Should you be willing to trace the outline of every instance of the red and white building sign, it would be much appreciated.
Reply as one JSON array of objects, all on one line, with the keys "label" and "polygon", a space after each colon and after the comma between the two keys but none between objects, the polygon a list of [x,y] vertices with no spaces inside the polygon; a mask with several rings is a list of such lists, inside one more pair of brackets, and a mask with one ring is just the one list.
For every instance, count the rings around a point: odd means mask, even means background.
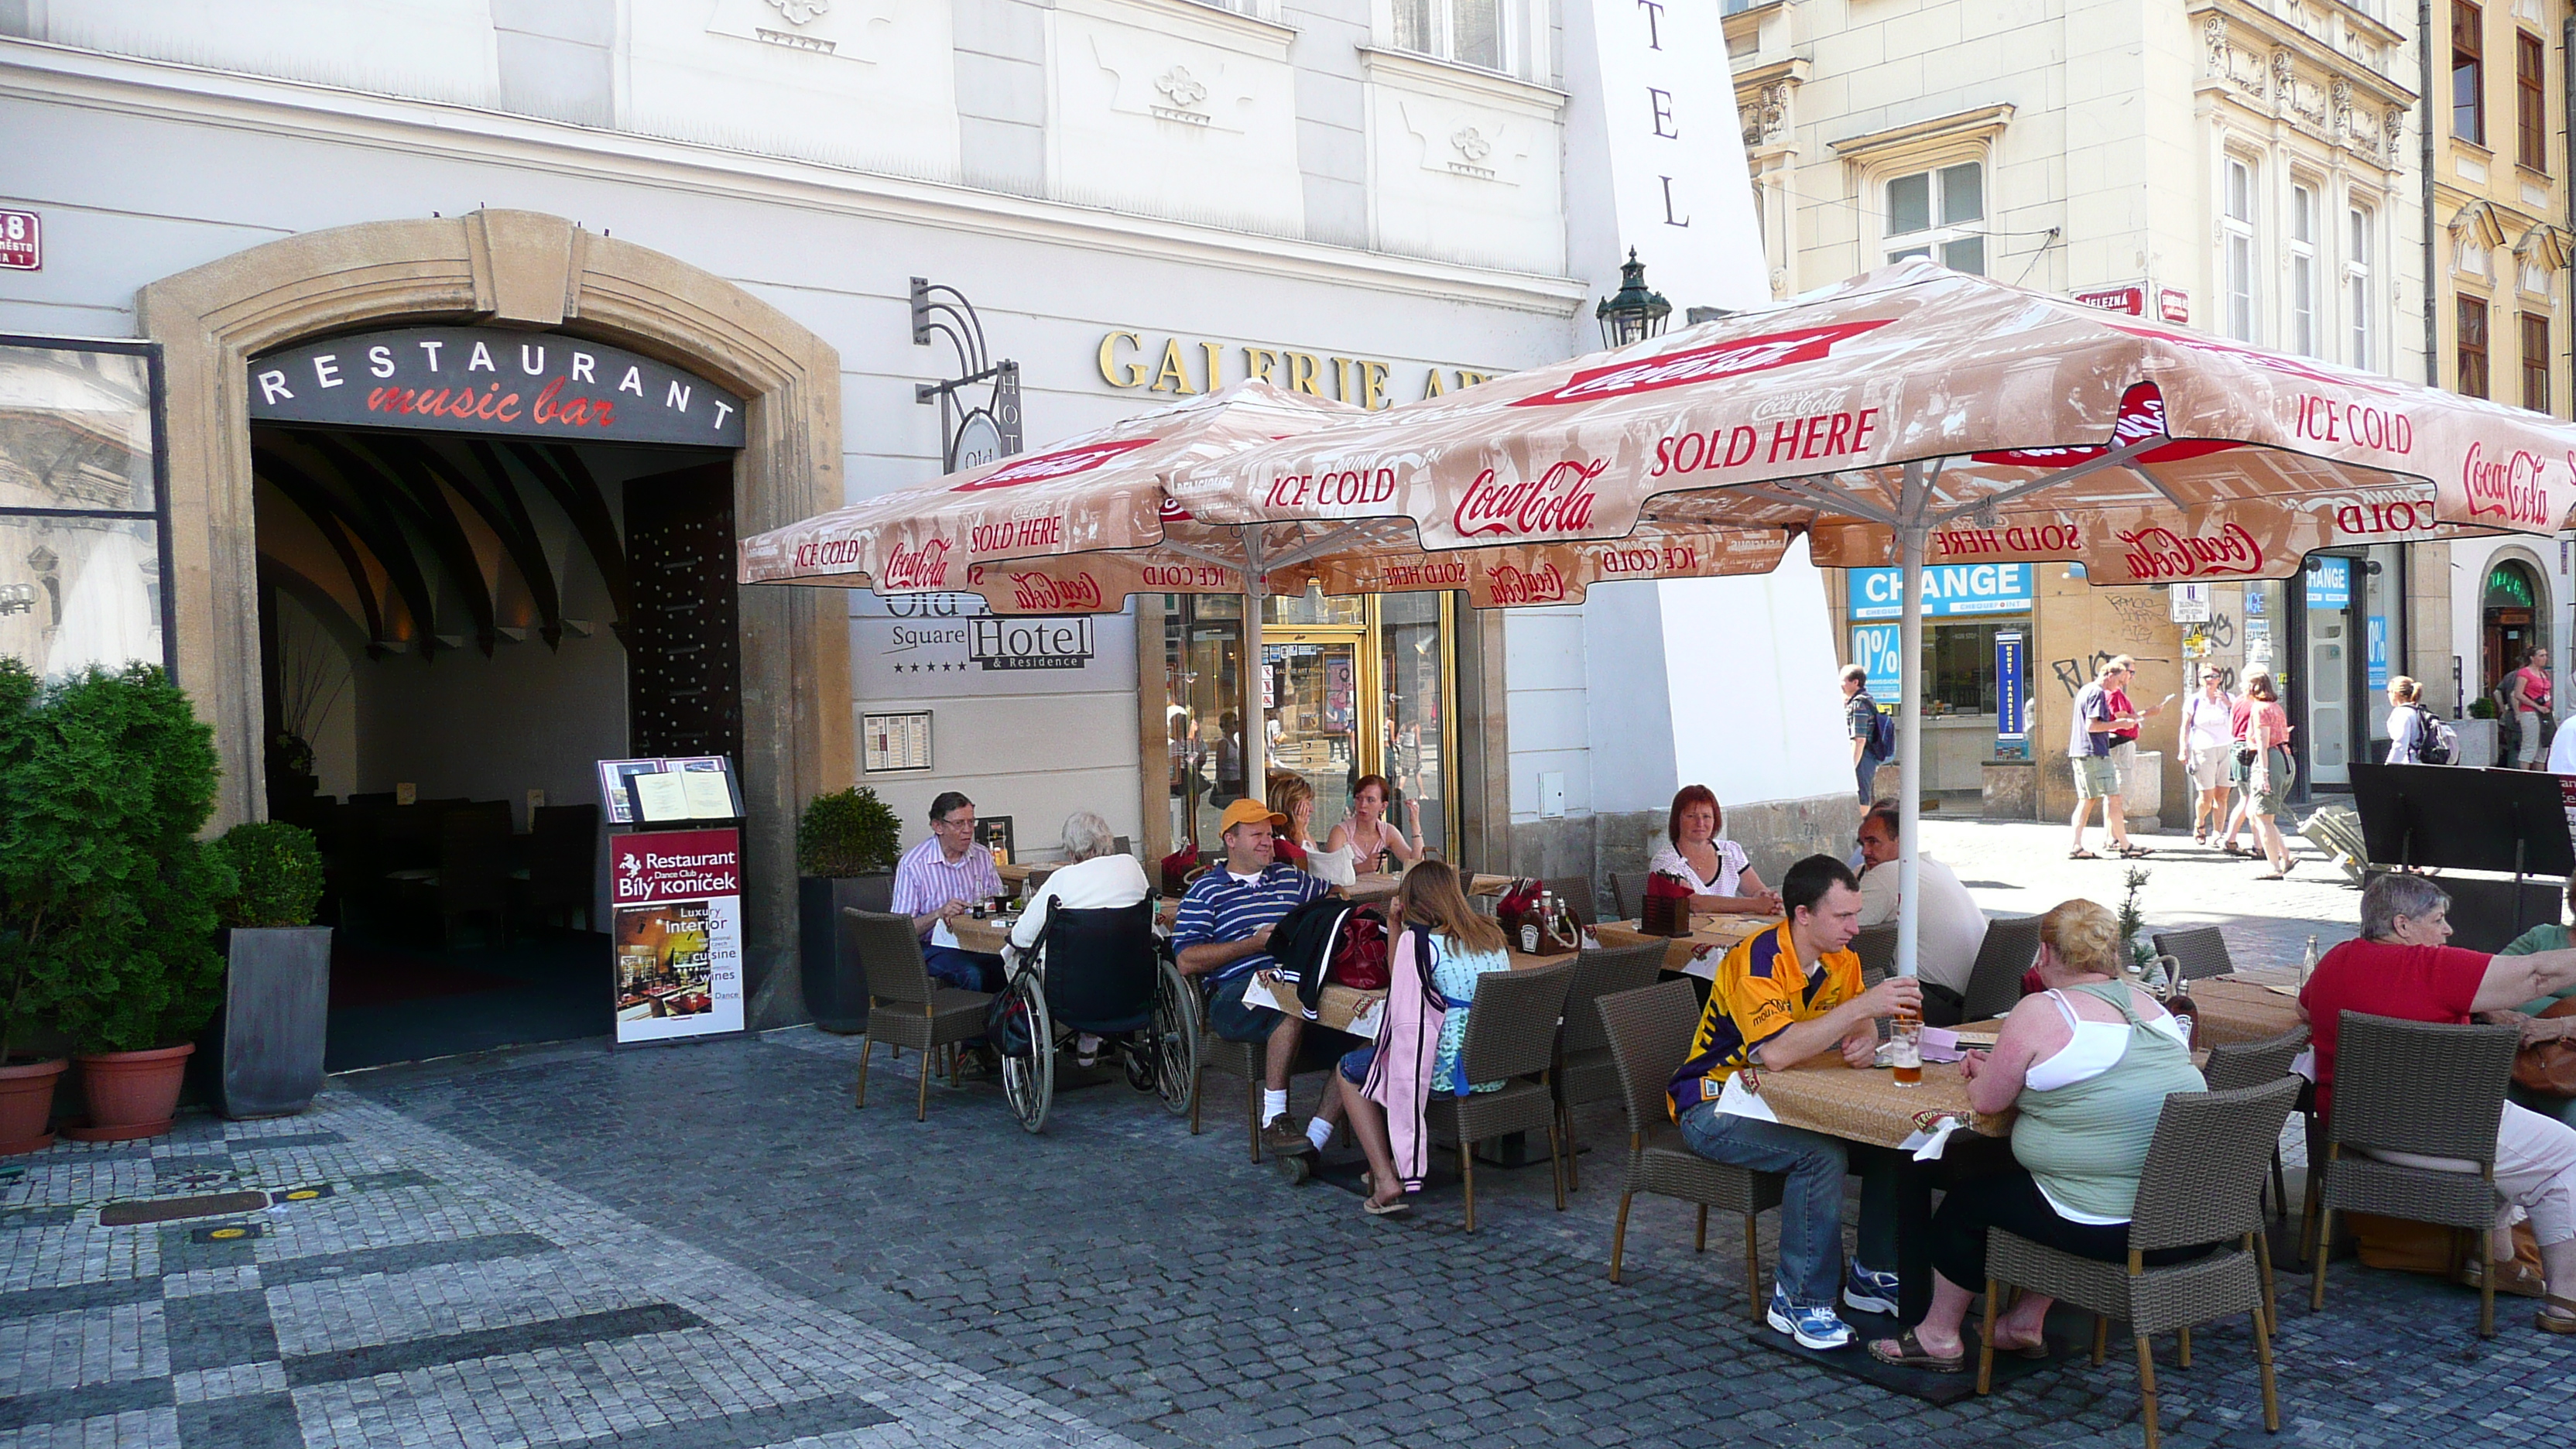
[{"label": "red and white building sign", "polygon": [[36,212],[0,208],[0,269],[39,271],[42,265],[41,220]]},{"label": "red and white building sign", "polygon": [[744,1027],[741,912],[741,850],[738,830],[637,832],[612,837],[610,846],[613,970],[617,1041],[620,1045],[740,1032]]}]

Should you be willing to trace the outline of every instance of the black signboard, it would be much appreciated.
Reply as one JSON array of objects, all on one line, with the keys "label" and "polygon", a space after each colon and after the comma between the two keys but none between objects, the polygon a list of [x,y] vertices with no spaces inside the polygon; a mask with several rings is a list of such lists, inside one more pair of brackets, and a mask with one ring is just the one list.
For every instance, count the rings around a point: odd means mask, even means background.
[{"label": "black signboard", "polygon": [[618,348],[559,334],[487,328],[422,327],[361,334],[297,346],[249,363],[249,415],[255,421],[519,435],[564,441],[655,443],[734,448],[744,445],[743,400],[690,373]]}]

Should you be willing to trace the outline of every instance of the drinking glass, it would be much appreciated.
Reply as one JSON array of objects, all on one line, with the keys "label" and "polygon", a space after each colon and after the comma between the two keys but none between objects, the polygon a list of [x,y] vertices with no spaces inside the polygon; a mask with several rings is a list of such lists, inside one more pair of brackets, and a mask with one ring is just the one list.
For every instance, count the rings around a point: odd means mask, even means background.
[{"label": "drinking glass", "polygon": [[1900,1012],[1893,1018],[1889,1054],[1895,1084],[1905,1087],[1919,1086],[1923,1080],[1921,1040],[1922,1023],[1918,1015]]}]

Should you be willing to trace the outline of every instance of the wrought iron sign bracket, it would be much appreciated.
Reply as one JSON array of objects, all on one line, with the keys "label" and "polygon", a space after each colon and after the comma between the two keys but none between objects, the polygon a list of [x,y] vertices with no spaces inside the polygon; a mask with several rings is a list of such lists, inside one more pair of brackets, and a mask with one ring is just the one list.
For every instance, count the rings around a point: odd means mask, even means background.
[{"label": "wrought iron sign bracket", "polygon": [[[993,360],[989,355],[980,318],[969,300],[957,289],[916,276],[910,279],[912,334],[915,345],[930,346],[935,334],[949,340],[961,373],[955,379],[916,385],[916,402],[925,405],[936,402],[940,409],[944,473],[977,466],[1019,453],[1023,445],[1019,363],[1011,359]],[[975,387],[989,387],[980,404],[962,394]]]}]

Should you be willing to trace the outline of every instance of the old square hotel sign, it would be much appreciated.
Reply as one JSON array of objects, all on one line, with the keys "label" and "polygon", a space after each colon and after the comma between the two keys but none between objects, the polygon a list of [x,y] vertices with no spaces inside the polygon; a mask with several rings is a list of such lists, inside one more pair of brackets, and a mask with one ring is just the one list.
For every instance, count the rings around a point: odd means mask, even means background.
[{"label": "old square hotel sign", "polygon": [[680,444],[734,448],[744,443],[742,399],[687,372],[625,350],[560,334],[485,328],[419,327],[346,336],[268,354],[249,363],[249,414],[254,421],[516,435],[566,441]]}]

